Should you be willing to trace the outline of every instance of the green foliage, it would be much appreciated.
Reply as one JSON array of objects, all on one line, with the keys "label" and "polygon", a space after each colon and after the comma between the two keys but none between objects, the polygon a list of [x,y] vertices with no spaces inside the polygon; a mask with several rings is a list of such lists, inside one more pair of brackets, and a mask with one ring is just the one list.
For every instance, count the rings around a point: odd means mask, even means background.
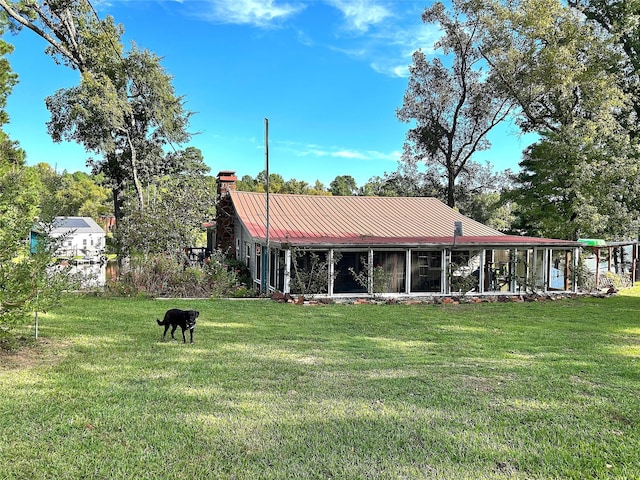
[{"label": "green foliage", "polygon": [[128,265],[124,267],[118,279],[107,282],[106,293],[118,296],[140,296],[181,298],[240,297],[248,295],[247,283],[241,283],[246,280],[248,273],[241,266],[235,263],[229,263],[225,255],[221,251],[216,251],[200,265],[187,263],[183,255],[157,255],[135,256],[130,257]]},{"label": "green foliage", "polygon": [[435,169],[428,168],[423,172],[419,170],[417,164],[413,163],[400,163],[396,171],[389,173],[385,172],[383,177],[376,176],[371,178],[360,190],[359,194],[366,196],[414,197],[419,196],[440,198],[442,200],[446,199],[445,190],[442,180]]},{"label": "green foliage", "polygon": [[57,216],[87,216],[97,220],[100,216],[112,213],[111,197],[109,189],[103,186],[104,179],[100,176],[90,175],[84,172],[77,172],[71,173],[65,172],[58,174],[47,163],[42,163],[33,167],[36,171],[41,183],[41,187],[39,203],[40,207],[40,217],[44,219],[51,219]]},{"label": "green foliage", "polygon": [[527,150],[525,158],[521,163],[522,170],[516,177],[516,187],[508,196],[517,203],[516,213],[518,220],[515,225],[518,230],[528,235],[570,239],[591,238],[627,239],[636,237],[639,225],[636,213],[640,204],[640,181],[637,162],[630,153],[632,149],[623,137],[603,136],[592,140],[574,129],[567,129],[557,133],[547,132],[542,139]]},{"label": "green foliage", "polygon": [[595,276],[589,269],[586,262],[587,258],[590,254],[590,252],[582,252],[578,259],[578,263],[575,267],[572,265],[570,266],[571,270],[570,272],[572,280],[575,279],[578,287],[586,291],[593,291],[597,289],[597,285],[595,283]]},{"label": "green foliage", "polygon": [[343,176],[338,176],[330,183],[329,190],[330,193],[335,196],[349,196],[354,195],[357,191],[357,185],[355,180],[352,176],[348,175],[341,175]]},{"label": "green foliage", "polygon": [[451,293],[465,294],[473,290],[478,288],[478,276],[474,275],[466,262],[451,262],[448,266],[448,280]]},{"label": "green foliage", "polygon": [[441,50],[451,67],[447,66],[439,56],[429,61],[425,53],[419,49],[413,55],[413,62],[409,69],[410,75],[402,106],[396,113],[399,120],[416,125],[407,132],[402,161],[408,163],[424,163],[435,170],[446,179],[446,204],[452,207],[456,205],[456,181],[475,152],[489,148],[488,133],[509,115],[513,103],[511,99],[496,95],[495,85],[486,78],[481,68],[484,60],[478,46],[480,30],[477,20],[472,17],[468,18],[457,8],[450,15],[439,1],[425,10],[422,17],[424,22],[437,24],[445,33],[434,47]]},{"label": "green foliage", "polygon": [[389,283],[392,277],[381,264],[370,265],[363,255],[360,259],[362,266],[357,272],[353,267],[349,267],[349,271],[356,283],[367,292],[372,295],[375,299],[380,298],[381,294],[385,293],[389,291]]},{"label": "green foliage", "polygon": [[189,141],[187,126],[191,113],[184,110],[184,100],[176,95],[169,75],[160,64],[160,57],[134,45],[126,53],[121,43],[121,37],[124,31],[110,16],[100,20],[91,4],[85,0],[75,0],[62,2],[35,1],[31,2],[0,2],[1,6],[18,28],[25,26],[49,43],[47,52],[58,62],[80,71],[81,79],[77,86],[59,90],[45,100],[52,117],[47,126],[53,141],[76,141],[88,151],[100,154],[102,158],[90,160],[95,173],[103,173],[108,180],[113,191],[114,213],[117,220],[121,219],[125,193],[130,189],[134,190],[138,209],[144,210],[143,179],[152,177],[158,165],[172,161],[164,152],[165,145]]},{"label": "green foliage", "polygon": [[509,1],[482,0],[477,2],[460,2],[468,15],[478,21],[482,31],[481,52],[491,68],[488,78],[498,87],[495,93],[518,104],[517,124],[526,132],[534,131],[540,134],[541,140],[529,148],[521,165],[522,171],[517,178],[517,189],[511,197],[517,205],[515,230],[527,234],[573,239],[583,236],[601,236],[612,239],[636,238],[638,229],[639,190],[637,130],[638,94],[638,64],[633,55],[637,42],[631,38],[638,29],[633,8],[619,8],[619,4],[596,1],[523,0]]},{"label": "green foliage", "polygon": [[[330,195],[321,182],[316,180],[313,186],[304,181],[294,179],[285,180],[280,174],[270,173],[269,178],[269,189],[270,193],[294,194],[315,195]],[[237,190],[242,191],[257,192],[264,193],[266,190],[266,171],[262,170],[255,178],[245,174],[237,183]]]},{"label": "green foliage", "polygon": [[592,121],[612,124],[616,124],[615,113],[624,107],[625,97],[617,82],[619,53],[608,36],[588,23],[583,15],[559,0],[519,0],[507,2],[489,0],[465,3],[475,8],[470,14],[479,20],[483,31],[482,52],[491,66],[490,78],[499,86],[497,92],[517,102],[519,116],[518,123],[524,131],[555,131],[563,126]]},{"label": "green foliage", "polygon": [[[318,253],[307,249],[297,248],[291,248],[291,259],[292,273],[290,283],[291,292],[298,294],[304,298],[311,298],[316,295],[328,292],[329,270],[330,266],[334,267],[334,278],[337,273],[335,268],[341,257],[339,252],[334,251],[332,260],[327,252],[322,252]],[[322,259],[320,255],[325,256]]]},{"label": "green foliage", "polygon": [[640,116],[640,26],[637,19],[638,5],[637,0],[629,0],[622,2],[617,2],[598,0],[569,0],[568,5],[575,9],[589,21],[598,28],[599,32],[614,44],[616,56],[613,56],[614,66],[610,71],[617,74],[616,80],[618,85],[627,95],[628,101],[624,107],[617,112],[618,119],[630,131],[632,136],[637,138],[640,132],[637,120]]},{"label": "green foliage", "polygon": [[9,177],[13,181],[20,179],[13,176],[0,176],[0,237],[0,338],[9,335],[13,328],[28,321],[34,312],[45,312],[59,304],[62,297],[61,292],[72,287],[72,282],[67,276],[67,269],[53,264],[52,256],[59,242],[47,237],[46,233],[50,226],[44,226],[44,230],[34,251],[30,252],[28,237],[33,224],[26,218],[16,218],[17,210],[2,208],[2,181]]},{"label": "green foliage", "polygon": [[[5,339],[15,326],[26,322],[34,311],[45,311],[56,304],[61,290],[67,286],[64,275],[48,268],[51,262],[52,247],[45,237],[34,253],[30,253],[29,233],[34,225],[38,211],[40,181],[33,170],[25,166],[25,153],[19,146],[17,142],[11,141],[4,131],[0,131],[0,338]],[[7,122],[8,118],[4,110],[7,98],[17,78],[11,70],[5,55],[12,51],[12,46],[0,39],[0,125]],[[4,19],[2,19],[2,30],[4,30]]]},{"label": "green foliage", "polygon": [[146,208],[140,211],[136,198],[129,198],[129,202],[124,205],[125,216],[118,225],[115,236],[119,252],[125,255],[132,254],[151,254],[176,251],[191,246],[195,246],[203,231],[202,224],[215,216],[215,184],[213,179],[204,174],[209,170],[204,164],[199,150],[191,150],[187,149],[184,153],[188,161],[176,159],[175,164],[183,168],[179,170],[177,166],[170,174],[154,177],[153,182],[146,187],[144,193]]},{"label": "green foliage", "polygon": [[[3,125],[9,122],[9,117],[5,110],[7,99],[11,92],[13,87],[17,82],[17,75],[12,70],[8,59],[6,56],[13,51],[13,46],[8,43],[4,40],[0,38],[0,125]],[[5,20],[0,18],[0,32],[4,32],[5,28]]]}]

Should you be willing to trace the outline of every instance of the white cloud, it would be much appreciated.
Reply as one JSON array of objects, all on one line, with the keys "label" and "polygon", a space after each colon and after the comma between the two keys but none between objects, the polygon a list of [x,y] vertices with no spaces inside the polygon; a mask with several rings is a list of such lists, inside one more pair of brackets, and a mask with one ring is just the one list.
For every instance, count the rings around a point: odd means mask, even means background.
[{"label": "white cloud", "polygon": [[389,2],[365,0],[324,0],[330,5],[341,11],[349,25],[351,31],[358,34],[350,37],[340,36],[329,48],[353,58],[368,62],[371,68],[378,73],[395,78],[406,78],[408,74],[408,67],[412,62],[412,54],[420,48],[428,56],[434,53],[433,44],[442,36],[437,26],[423,23],[421,17],[424,6],[417,1],[403,2]]},{"label": "white cloud", "polygon": [[384,75],[392,77],[401,78],[406,78],[409,76],[408,65],[411,63],[409,59],[406,64],[397,65],[393,64],[384,64],[377,62],[372,62],[370,65],[373,70]]},{"label": "white cloud", "polygon": [[249,24],[264,27],[274,24],[275,22],[283,20],[302,11],[306,6],[301,3],[294,4],[288,3],[280,3],[275,0],[209,0],[210,11],[202,15],[208,20],[222,23],[241,24]]},{"label": "white cloud", "polygon": [[281,141],[277,143],[291,154],[300,157],[342,158],[347,159],[369,161],[376,161],[380,160],[397,161],[400,157],[401,153],[396,151],[385,153],[373,150],[365,150],[361,151],[352,149],[347,149],[334,146],[323,146],[315,144],[304,144],[288,141]]},{"label": "white cloud", "polygon": [[344,150],[339,150],[341,151],[336,151],[331,153],[331,156],[334,157],[352,159],[364,159],[366,158],[363,153],[359,152]]},{"label": "white cloud", "polygon": [[341,11],[344,16],[349,28],[362,32],[366,32],[371,25],[377,25],[392,14],[385,6],[370,0],[329,0],[326,2]]},{"label": "white cloud", "polygon": [[370,67],[378,73],[395,78],[407,78],[412,53],[420,48],[428,55],[433,54],[433,44],[441,35],[436,26],[423,24],[421,17],[425,5],[415,0],[405,2],[384,0],[321,0],[325,4],[333,8],[345,18],[342,32],[336,31],[328,33],[334,40],[322,39],[312,34],[310,29],[290,20],[305,9],[311,10],[319,5],[320,1],[302,0],[208,0],[203,4],[209,6],[209,10],[204,14],[200,6],[200,16],[210,21],[221,23],[243,24],[265,27],[287,24],[294,32],[299,43],[311,47],[323,47],[369,63]]}]

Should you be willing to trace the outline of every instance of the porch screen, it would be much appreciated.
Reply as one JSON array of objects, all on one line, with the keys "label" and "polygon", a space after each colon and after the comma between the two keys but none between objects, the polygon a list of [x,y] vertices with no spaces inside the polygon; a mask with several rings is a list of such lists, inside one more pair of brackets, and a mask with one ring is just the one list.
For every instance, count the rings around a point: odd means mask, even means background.
[{"label": "porch screen", "polygon": [[442,251],[425,251],[413,250],[411,257],[411,292],[441,292],[442,267]]},{"label": "porch screen", "polygon": [[406,292],[405,276],[406,266],[406,255],[404,251],[374,251],[374,268],[381,268],[383,273],[381,279],[376,278],[377,273],[374,270],[374,289],[379,289],[377,285],[381,280],[386,284],[381,288],[385,291],[376,293],[402,293]]},{"label": "porch screen", "polygon": [[357,275],[364,269],[368,254],[368,251],[354,252],[348,252],[342,251],[341,257],[336,266],[336,272],[333,291],[335,293],[366,293],[367,289],[358,284],[350,270],[351,268]]}]

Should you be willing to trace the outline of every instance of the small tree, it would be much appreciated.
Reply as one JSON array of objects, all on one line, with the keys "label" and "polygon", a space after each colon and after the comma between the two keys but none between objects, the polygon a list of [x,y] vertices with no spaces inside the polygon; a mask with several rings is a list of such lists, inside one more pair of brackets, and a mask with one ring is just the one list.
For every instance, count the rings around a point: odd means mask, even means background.
[{"label": "small tree", "polygon": [[[329,270],[330,265],[333,264],[333,268],[339,261],[342,255],[335,251],[331,262],[329,258],[329,252],[325,253],[325,257],[323,260],[318,253],[304,249],[291,248],[291,262],[293,273],[290,283],[292,292],[297,293],[303,298],[312,297],[315,295],[328,292]],[[335,277],[337,273],[334,268],[333,276]]]},{"label": "small tree", "polygon": [[45,225],[37,243],[30,249],[27,240],[29,229],[25,222],[21,225],[15,221],[0,233],[0,292],[0,342],[10,334],[13,328],[28,321],[32,314],[46,311],[55,306],[60,304],[62,292],[72,286],[72,280],[67,276],[68,268],[54,265],[53,255],[63,236],[55,239],[48,236],[48,232],[52,229],[52,225]]},{"label": "small tree", "polygon": [[387,292],[389,287],[390,276],[382,265],[378,264],[372,265],[362,256],[360,260],[362,264],[362,269],[357,273],[353,267],[349,267],[349,271],[356,282],[359,285],[367,291],[375,299],[381,298],[381,294]]}]

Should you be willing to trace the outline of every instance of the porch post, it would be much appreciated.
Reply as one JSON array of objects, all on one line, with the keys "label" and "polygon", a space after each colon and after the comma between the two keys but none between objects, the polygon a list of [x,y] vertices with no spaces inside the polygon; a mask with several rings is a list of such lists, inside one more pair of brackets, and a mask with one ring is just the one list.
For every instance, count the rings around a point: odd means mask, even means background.
[{"label": "porch post", "polygon": [[533,249],[533,253],[532,268],[531,274],[532,278],[531,277],[531,282],[533,286],[532,288],[536,293],[538,289],[537,276],[538,269],[537,264],[537,253],[538,249],[534,245]]},{"label": "porch post", "polygon": [[441,253],[442,258],[441,259],[442,268],[441,273],[441,289],[440,293],[445,294],[450,293],[450,286],[448,283],[448,277],[447,272],[450,267],[449,262],[450,264],[450,251],[445,248]]},{"label": "porch post", "polygon": [[635,242],[631,247],[631,257],[632,255],[631,262],[631,277],[632,285],[635,284],[636,280],[636,273],[637,251],[637,245]]},{"label": "porch post", "polygon": [[596,255],[596,259],[595,280],[595,287],[597,291],[599,287],[599,280],[600,260],[600,249],[601,248],[597,247],[594,250]]},{"label": "porch post", "polygon": [[367,294],[373,294],[374,292],[374,265],[373,266],[374,253],[371,247],[368,251],[368,289]]},{"label": "porch post", "polygon": [[510,284],[509,288],[511,293],[516,293],[517,287],[516,277],[517,273],[517,261],[518,249],[514,248],[509,250],[509,268]]},{"label": "porch post", "polygon": [[[525,289],[528,284],[535,285],[530,277],[532,275],[531,266],[531,260],[532,250],[528,248],[527,249],[525,257],[524,274],[524,279]],[[533,286],[532,289],[533,291]]]},{"label": "porch post", "polygon": [[573,269],[572,290],[576,294],[578,290],[578,274],[577,274],[579,266],[579,260],[580,250],[578,247],[574,247],[573,252],[573,260],[572,258]]},{"label": "porch post", "polygon": [[480,255],[480,261],[478,281],[478,293],[482,295],[485,291],[485,281],[486,259],[486,249],[482,247]]},{"label": "porch post", "polygon": [[544,291],[545,293],[550,290],[551,274],[551,260],[552,256],[551,254],[552,250],[549,248],[545,248],[544,261]]},{"label": "porch post", "polygon": [[570,254],[570,250],[566,250],[565,253],[565,261],[564,282],[564,290],[567,291],[569,290],[569,282],[570,270],[569,266],[570,266],[569,258]]},{"label": "porch post", "polygon": [[333,297],[334,281],[334,274],[335,268],[333,258],[334,260],[334,249],[330,249],[328,253],[328,276],[329,276],[328,281],[327,293],[329,297]]},{"label": "porch post", "polygon": [[285,259],[284,278],[283,293],[290,293],[290,288],[291,256],[291,250],[286,248],[285,253]]},{"label": "porch post", "polygon": [[410,248],[406,250],[406,257],[405,266],[406,264],[405,273],[405,290],[407,294],[411,294],[411,257],[412,251]]}]

